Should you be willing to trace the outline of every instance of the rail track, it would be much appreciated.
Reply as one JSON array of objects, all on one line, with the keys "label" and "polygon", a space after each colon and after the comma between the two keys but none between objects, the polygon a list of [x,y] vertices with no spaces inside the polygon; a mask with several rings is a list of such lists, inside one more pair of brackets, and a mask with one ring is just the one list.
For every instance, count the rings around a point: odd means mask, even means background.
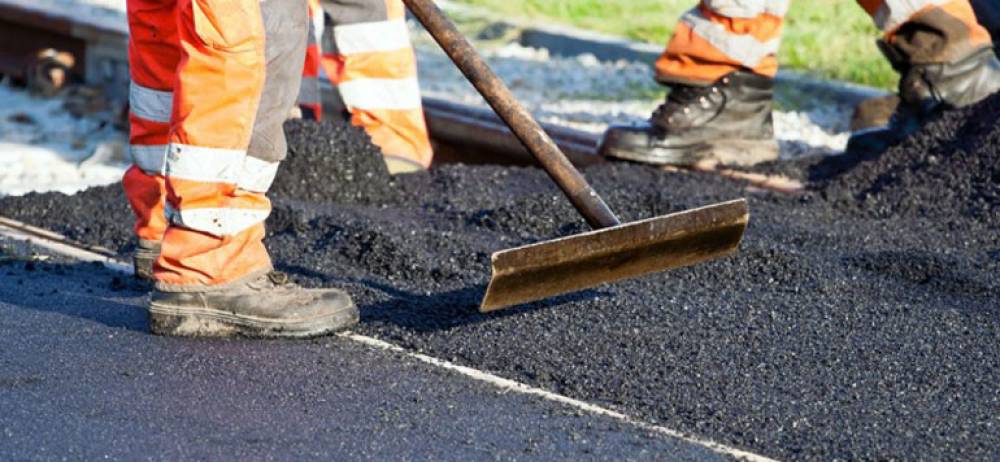
[{"label": "rail track", "polygon": [[[127,101],[128,83],[127,26],[119,21],[76,14],[25,0],[0,0],[0,58],[0,73],[20,81],[44,80],[37,85],[53,85],[45,81],[47,69],[61,66],[78,81],[101,88],[110,99],[122,102]],[[536,161],[496,115],[488,109],[460,104],[436,98],[424,97],[423,103],[430,134],[436,150],[434,162],[533,166]],[[607,161],[596,153],[600,135],[562,126],[542,123],[543,128],[576,166],[583,167]],[[744,182],[755,188],[781,192],[792,192],[802,189],[802,184],[783,178],[709,166],[694,169]],[[324,103],[329,111],[336,111],[339,100],[333,88],[327,85],[324,89]],[[57,54],[71,59],[53,63],[53,57]]]}]

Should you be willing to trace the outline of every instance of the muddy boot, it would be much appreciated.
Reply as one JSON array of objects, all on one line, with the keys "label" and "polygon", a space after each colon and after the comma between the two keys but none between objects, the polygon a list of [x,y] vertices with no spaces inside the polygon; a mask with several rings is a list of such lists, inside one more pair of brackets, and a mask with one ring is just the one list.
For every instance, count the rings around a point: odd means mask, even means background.
[{"label": "muddy boot", "polygon": [[298,338],[319,336],[349,327],[357,323],[360,314],[348,294],[338,289],[304,289],[292,283],[284,273],[273,271],[245,281],[240,281],[222,286],[180,290],[158,284],[151,296],[149,306],[150,332],[159,335],[190,336],[226,336],[239,335],[251,337],[282,338]]},{"label": "muddy boot", "polygon": [[773,138],[772,108],[774,79],[747,72],[736,71],[707,86],[673,85],[665,103],[658,107],[647,123],[627,126],[611,126],[605,133],[599,152],[605,156],[653,164],[691,165],[704,161],[717,161],[725,164],[750,165],[778,158],[778,143]]},{"label": "muddy boot", "polygon": [[962,58],[949,63],[912,65],[893,48],[880,41],[880,47],[895,69],[901,73],[899,85],[899,103],[887,126],[860,130],[851,135],[847,148],[847,152],[874,154],[880,153],[911,135],[921,128],[925,122],[944,111],[974,104],[1000,90],[1000,64],[991,46],[981,48]]},{"label": "muddy boot", "polygon": [[160,242],[139,239],[133,257],[133,265],[135,277],[141,280],[154,282],[153,269],[153,265],[158,258],[160,253]]}]

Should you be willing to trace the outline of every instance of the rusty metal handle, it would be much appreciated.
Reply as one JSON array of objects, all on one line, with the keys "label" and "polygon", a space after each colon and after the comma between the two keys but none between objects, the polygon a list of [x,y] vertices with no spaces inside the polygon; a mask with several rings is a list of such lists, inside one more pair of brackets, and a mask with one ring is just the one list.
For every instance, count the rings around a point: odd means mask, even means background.
[{"label": "rusty metal handle", "polygon": [[413,14],[422,24],[466,77],[559,186],[577,210],[581,213],[592,228],[597,229],[619,225],[620,221],[606,204],[527,111],[514,97],[506,86],[495,74],[455,26],[431,0],[403,0]]}]

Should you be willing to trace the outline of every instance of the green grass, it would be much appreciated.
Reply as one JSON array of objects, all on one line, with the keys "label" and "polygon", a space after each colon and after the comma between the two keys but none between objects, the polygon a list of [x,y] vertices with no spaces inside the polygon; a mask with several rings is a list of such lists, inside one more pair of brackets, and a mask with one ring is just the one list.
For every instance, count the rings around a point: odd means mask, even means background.
[{"label": "green grass", "polygon": [[[783,66],[822,77],[840,79],[883,88],[894,88],[897,76],[874,47],[878,32],[865,12],[852,0],[792,0],[786,23],[779,59]],[[492,11],[499,17],[551,20],[559,23],[656,44],[665,44],[679,15],[694,5],[695,0],[458,0],[456,2],[479,6]]]}]

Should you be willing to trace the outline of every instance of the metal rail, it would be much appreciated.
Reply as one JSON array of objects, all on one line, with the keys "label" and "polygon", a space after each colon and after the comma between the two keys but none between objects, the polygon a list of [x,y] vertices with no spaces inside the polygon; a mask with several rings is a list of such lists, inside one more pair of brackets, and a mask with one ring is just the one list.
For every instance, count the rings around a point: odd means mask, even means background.
[{"label": "metal rail", "polygon": [[16,238],[25,239],[37,244],[43,244],[47,243],[84,251],[96,255],[103,261],[117,261],[119,257],[116,253],[104,247],[88,245],[68,238],[52,231],[37,227],[15,220],[0,216],[0,235],[5,235]]},{"label": "metal rail", "polygon": [[[431,136],[436,145],[435,158],[441,162],[486,163],[493,164],[534,165],[534,159],[502,121],[491,110],[459,104],[433,98],[423,98],[424,110]],[[542,127],[556,143],[574,165],[581,167],[606,161],[596,151],[599,140],[598,135],[556,125],[542,123]]]}]

